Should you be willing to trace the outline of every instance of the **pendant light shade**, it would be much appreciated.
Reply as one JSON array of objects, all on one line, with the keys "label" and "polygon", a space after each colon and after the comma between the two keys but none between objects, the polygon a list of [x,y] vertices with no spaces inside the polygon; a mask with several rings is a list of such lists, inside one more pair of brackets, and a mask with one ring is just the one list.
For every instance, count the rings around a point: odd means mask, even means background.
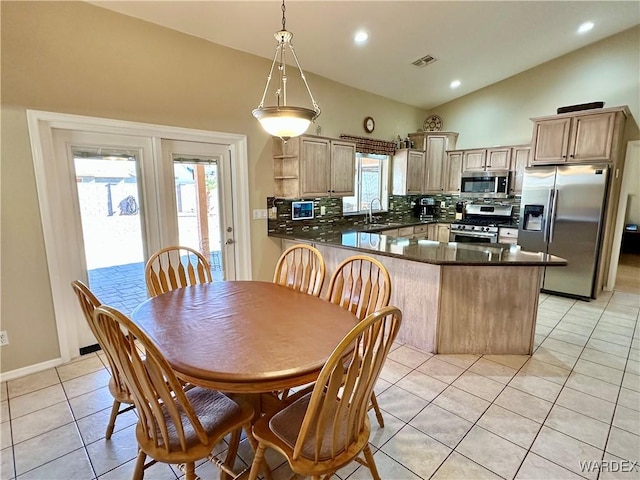
[{"label": "pendant light shade", "polygon": [[[258,120],[265,131],[272,135],[286,140],[303,134],[309,126],[320,114],[320,109],[314,99],[301,68],[291,41],[293,34],[287,31],[285,27],[286,21],[285,14],[286,8],[283,0],[282,7],[282,30],[275,33],[274,36],[278,42],[273,60],[261,101],[258,107],[252,111],[253,116]],[[287,105],[287,79],[285,58],[287,47],[291,53],[311,100],[312,108]],[[263,106],[268,92],[276,62],[279,75],[279,85],[275,91],[276,105],[272,106]]]}]

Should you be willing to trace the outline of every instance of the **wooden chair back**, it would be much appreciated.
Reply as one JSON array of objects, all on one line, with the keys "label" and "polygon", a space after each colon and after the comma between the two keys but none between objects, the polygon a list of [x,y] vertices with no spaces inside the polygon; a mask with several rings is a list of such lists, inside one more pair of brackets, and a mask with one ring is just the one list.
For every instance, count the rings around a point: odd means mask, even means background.
[{"label": "wooden chair back", "polygon": [[212,282],[212,275],[209,263],[202,254],[194,249],[183,246],[171,246],[155,252],[149,259],[145,267],[145,278],[149,295],[153,297],[181,287],[204,283]]},{"label": "wooden chair back", "polygon": [[337,268],[330,280],[327,299],[333,303],[337,304],[353,313],[361,320],[370,314],[389,304],[391,292],[391,281],[387,269],[376,259],[363,255],[355,255],[344,260]]},{"label": "wooden chair back", "polygon": [[320,252],[315,248],[311,246],[303,244],[298,244],[287,248],[280,257],[275,268],[273,283],[285,286],[294,290],[316,296],[319,296],[324,282],[325,274],[325,262]]},{"label": "wooden chair back", "polygon": [[[335,349],[320,373],[312,393],[293,451],[293,461],[302,456],[317,463],[329,461],[354,446],[368,422],[365,424],[370,398],[375,384],[401,324],[402,314],[397,307],[386,307],[368,316],[357,324],[345,337]],[[348,369],[344,371],[345,359],[348,359]],[[354,452],[354,457],[361,449],[361,445]]]},{"label": "wooden chair back", "polygon": [[[209,440],[207,433],[200,422],[179,381],[171,368],[154,344],[143,331],[126,316],[112,307],[103,306],[95,309],[94,314],[95,325],[102,342],[113,357],[129,388],[139,417],[137,436],[142,431],[147,444],[151,445],[164,456],[177,452],[188,454],[193,448],[193,441],[187,442],[187,433],[191,439],[195,436],[201,445],[207,445]],[[136,339],[147,353],[144,359],[135,344]],[[193,459],[198,459],[202,453],[198,453]],[[153,452],[147,452],[153,458]]]},{"label": "wooden chair back", "polygon": [[131,403],[131,395],[126,383],[123,378],[118,367],[107,348],[102,342],[95,324],[93,314],[96,308],[100,307],[102,304],[87,286],[79,280],[76,280],[71,283],[72,288],[78,299],[83,313],[88,324],[92,332],[96,338],[107,359],[111,371],[112,381],[110,385],[112,394],[118,401]]}]

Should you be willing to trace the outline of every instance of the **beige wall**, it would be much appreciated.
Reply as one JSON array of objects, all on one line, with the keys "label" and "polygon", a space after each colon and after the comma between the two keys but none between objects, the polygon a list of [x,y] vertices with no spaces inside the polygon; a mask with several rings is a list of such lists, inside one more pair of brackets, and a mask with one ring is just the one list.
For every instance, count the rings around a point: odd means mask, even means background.
[{"label": "beige wall", "polygon": [[[438,107],[431,112],[441,116],[446,129],[459,132],[457,147],[462,149],[479,147],[530,143],[533,131],[531,117],[553,115],[558,107],[604,100],[605,107],[628,106],[633,117],[626,121],[625,141],[640,139],[638,124],[640,117],[640,26],[628,30],[514,76],[495,84]],[[637,164],[633,164],[624,174],[629,176],[630,193],[626,219],[626,223],[640,223],[640,183]]]},{"label": "beige wall", "polygon": [[554,115],[558,107],[604,100],[606,107],[628,105],[634,120],[628,123],[627,134],[629,139],[640,139],[637,123],[640,116],[640,26],[626,31],[551,61],[438,107],[431,112],[440,115],[447,130],[459,132],[457,147],[463,149],[499,145],[530,143],[533,130],[530,117]]},{"label": "beige wall", "polygon": [[[251,208],[265,208],[266,197],[272,194],[271,141],[251,115],[262,94],[270,61],[230,49],[81,2],[1,2],[2,117],[1,232],[2,236],[1,309],[2,329],[8,332],[11,344],[1,348],[1,371],[5,372],[56,358],[59,353],[26,118],[27,108],[247,135],[250,173]],[[308,74],[308,81],[323,112],[319,120],[323,135],[336,136],[342,133],[363,134],[362,121],[369,114],[376,119],[375,138],[390,139],[418,128],[425,117],[424,111]],[[266,237],[266,221],[251,220],[253,277],[257,279],[270,280],[280,245]],[[304,66],[304,52],[297,51],[301,61]]]}]

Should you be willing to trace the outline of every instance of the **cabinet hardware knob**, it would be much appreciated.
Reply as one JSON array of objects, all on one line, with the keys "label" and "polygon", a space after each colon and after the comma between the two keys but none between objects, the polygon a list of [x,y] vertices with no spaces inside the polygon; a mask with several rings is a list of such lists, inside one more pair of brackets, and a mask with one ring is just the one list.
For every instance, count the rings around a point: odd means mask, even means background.
[{"label": "cabinet hardware knob", "polygon": [[570,158],[574,158],[574,155],[572,154],[571,153]]}]

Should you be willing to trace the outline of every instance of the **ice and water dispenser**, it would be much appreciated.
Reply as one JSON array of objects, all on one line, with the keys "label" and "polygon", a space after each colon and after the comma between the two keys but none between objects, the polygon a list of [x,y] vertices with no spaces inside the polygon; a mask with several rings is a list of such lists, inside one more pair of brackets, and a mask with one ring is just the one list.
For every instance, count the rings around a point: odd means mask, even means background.
[{"label": "ice and water dispenser", "polygon": [[523,222],[522,230],[526,231],[542,231],[543,227],[544,213],[544,205],[524,205]]}]

